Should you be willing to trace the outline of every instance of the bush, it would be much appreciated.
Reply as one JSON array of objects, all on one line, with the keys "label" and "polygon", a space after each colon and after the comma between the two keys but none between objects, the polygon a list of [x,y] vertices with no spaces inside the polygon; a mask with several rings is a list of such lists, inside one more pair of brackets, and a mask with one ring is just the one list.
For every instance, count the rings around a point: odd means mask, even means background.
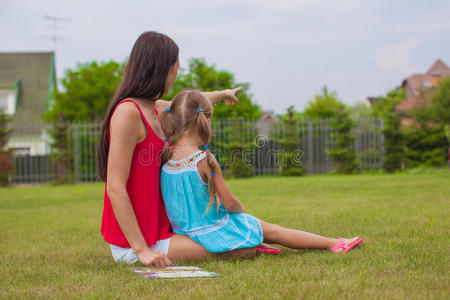
[{"label": "bush", "polygon": [[402,163],[404,162],[405,150],[404,134],[401,129],[401,120],[395,111],[393,106],[390,111],[384,115],[384,127],[383,132],[385,139],[385,156],[383,164],[383,168],[386,172],[391,173],[395,172],[397,170],[402,168]]},{"label": "bush", "polygon": [[282,152],[278,156],[278,165],[280,170],[280,174],[284,176],[300,176],[305,173],[305,169],[301,160],[300,142],[296,134],[296,127],[297,123],[295,117],[294,106],[289,106],[286,119],[282,120],[284,127],[284,138],[277,141],[282,147]]},{"label": "bush", "polygon": [[427,126],[419,128],[413,127],[406,129],[406,144],[407,148],[406,153],[406,166],[410,168],[419,167],[440,167],[444,165],[447,157],[448,145],[446,137],[443,128]]},{"label": "bush", "polygon": [[350,174],[356,172],[358,165],[356,161],[356,154],[354,148],[354,144],[355,138],[353,132],[355,125],[351,118],[349,110],[343,106],[337,111],[335,118],[333,118],[331,123],[335,130],[332,136],[335,140],[330,143],[332,150],[327,150],[327,153],[332,160],[336,173],[343,174]]},{"label": "bush", "polygon": [[250,156],[253,153],[254,145],[245,141],[245,136],[241,133],[246,132],[246,133],[250,132],[256,136],[256,131],[252,122],[245,122],[245,120],[239,119],[232,119],[229,127],[225,128],[226,132],[226,137],[227,143],[218,143],[225,151],[225,156],[222,160],[222,162],[225,167],[224,174],[227,176],[233,176],[238,178],[251,177],[254,173],[254,169],[253,162]]}]

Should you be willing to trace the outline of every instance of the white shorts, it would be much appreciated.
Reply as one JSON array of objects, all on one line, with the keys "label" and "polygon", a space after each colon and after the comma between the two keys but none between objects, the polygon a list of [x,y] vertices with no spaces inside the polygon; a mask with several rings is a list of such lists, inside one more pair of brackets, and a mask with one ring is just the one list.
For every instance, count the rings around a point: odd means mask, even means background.
[{"label": "white shorts", "polygon": [[[134,263],[138,261],[138,259],[132,248],[122,248],[112,244],[110,244],[111,248],[112,255],[115,261],[118,262],[124,262],[130,264]],[[168,253],[171,238],[167,238],[169,239],[160,240],[154,245],[150,246],[149,248],[156,251],[161,252],[167,255]]]}]

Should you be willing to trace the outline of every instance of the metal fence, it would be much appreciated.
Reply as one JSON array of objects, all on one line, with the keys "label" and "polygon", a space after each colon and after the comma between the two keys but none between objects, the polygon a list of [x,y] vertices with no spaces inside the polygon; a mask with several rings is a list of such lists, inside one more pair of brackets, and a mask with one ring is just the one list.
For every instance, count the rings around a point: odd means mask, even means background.
[{"label": "metal fence", "polygon": [[[210,144],[210,148],[222,166],[226,168],[229,144],[240,143],[247,158],[246,162],[254,166],[253,175],[273,175],[279,171],[279,164],[277,156],[283,149],[281,141],[286,137],[287,131],[283,122],[266,120],[225,119],[212,121],[212,138]],[[41,124],[10,124],[14,131],[9,141],[8,147],[13,150],[14,164],[14,171],[12,177],[12,184],[37,184],[50,182],[58,176],[52,163],[52,158],[57,150],[52,148],[52,139],[49,133],[49,125]],[[299,144],[298,151],[301,157],[299,161],[306,169],[307,174],[327,173],[333,169],[333,164],[326,150],[332,150],[332,143],[335,130],[330,119],[320,120],[297,120],[295,124],[295,136]],[[73,181],[78,182],[93,182],[98,181],[96,170],[96,149],[102,125],[98,122],[68,124],[68,135],[70,159]],[[370,118],[357,120],[353,133],[355,138],[353,148],[356,152],[360,170],[364,170],[381,168],[384,157],[383,122],[379,119]]]}]

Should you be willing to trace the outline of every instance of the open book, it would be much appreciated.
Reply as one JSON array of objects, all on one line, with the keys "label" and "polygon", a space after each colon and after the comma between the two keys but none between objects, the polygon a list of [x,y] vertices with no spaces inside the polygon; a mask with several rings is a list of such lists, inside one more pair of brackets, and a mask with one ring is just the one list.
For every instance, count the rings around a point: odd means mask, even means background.
[{"label": "open book", "polygon": [[190,266],[175,266],[171,267],[134,267],[129,269],[133,271],[138,275],[144,277],[148,279],[163,278],[179,278],[186,277],[190,278],[203,277],[219,277],[220,275],[216,273],[205,270],[198,267]]}]

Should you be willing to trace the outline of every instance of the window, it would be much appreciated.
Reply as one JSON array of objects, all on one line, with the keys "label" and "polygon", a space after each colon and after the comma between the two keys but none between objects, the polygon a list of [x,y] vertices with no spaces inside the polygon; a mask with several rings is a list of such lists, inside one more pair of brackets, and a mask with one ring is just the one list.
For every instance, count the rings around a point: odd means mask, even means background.
[{"label": "window", "polygon": [[11,149],[13,152],[14,156],[20,156],[29,155],[31,154],[31,150],[30,147],[15,147]]},{"label": "window", "polygon": [[15,113],[16,107],[16,92],[13,90],[0,90],[0,110],[4,111],[7,114],[11,115]]},{"label": "window", "polygon": [[427,88],[430,88],[432,85],[431,81],[429,80],[423,80],[423,86]]},{"label": "window", "polygon": [[5,112],[7,111],[8,107],[8,96],[5,94],[0,94],[0,110],[4,111]]}]

